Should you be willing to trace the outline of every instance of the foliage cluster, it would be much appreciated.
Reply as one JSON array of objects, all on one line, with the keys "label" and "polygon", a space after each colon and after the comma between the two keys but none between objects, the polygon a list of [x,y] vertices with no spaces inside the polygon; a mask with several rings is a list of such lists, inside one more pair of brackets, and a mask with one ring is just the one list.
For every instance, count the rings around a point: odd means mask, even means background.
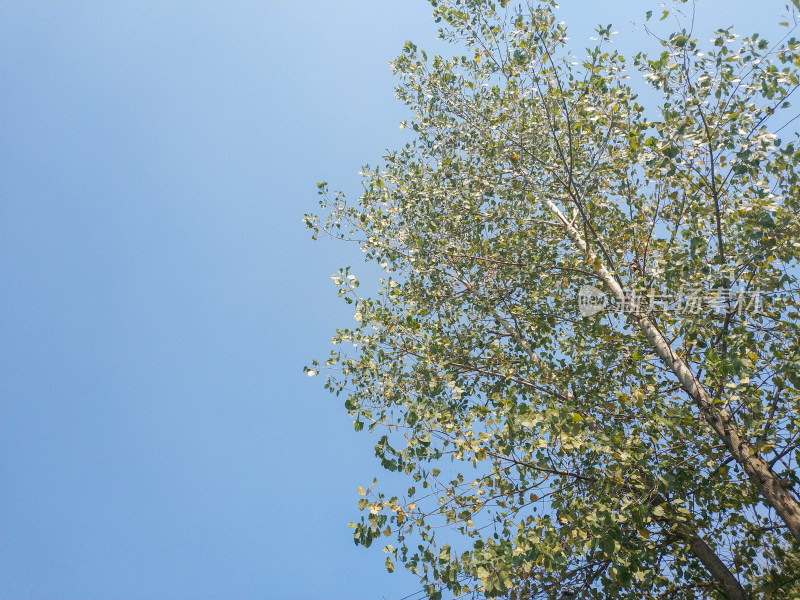
[{"label": "foliage cluster", "polygon": [[[798,306],[800,243],[800,144],[796,98],[800,75],[797,11],[790,9],[780,41],[719,29],[709,43],[696,39],[685,15],[672,32],[657,33],[681,12],[648,13],[641,30],[660,41],[660,54],[625,57],[613,49],[611,26],[597,28],[598,44],[575,57],[555,5],[455,0],[432,3],[444,37],[463,50],[454,58],[431,57],[409,42],[391,66],[399,79],[397,95],[413,112],[414,141],[385,157],[382,167],[364,167],[364,193],[354,205],[321,183],[323,217],[305,216],[312,233],[353,240],[386,272],[375,297],[361,297],[349,268],[334,276],[341,297],[354,305],[357,326],[337,331],[331,358],[308,369],[328,373],[326,388],[343,397],[357,428],[376,432],[375,453],[384,468],[408,475],[411,485],[404,493],[359,488],[364,518],[352,525],[358,545],[386,539],[387,569],[398,561],[421,578],[429,597],[588,598],[597,599],[800,598],[800,317]],[[577,291],[590,286],[607,295],[607,309],[591,316],[579,313]],[[678,310],[689,290],[707,300],[700,311]],[[671,299],[664,307],[631,299]]]}]

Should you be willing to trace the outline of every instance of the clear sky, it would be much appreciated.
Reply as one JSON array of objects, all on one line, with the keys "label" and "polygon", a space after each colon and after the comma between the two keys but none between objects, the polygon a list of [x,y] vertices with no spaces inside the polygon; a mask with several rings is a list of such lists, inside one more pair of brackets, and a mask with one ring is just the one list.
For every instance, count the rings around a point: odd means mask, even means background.
[{"label": "clear sky", "polygon": [[[267,599],[396,600],[419,589],[416,579],[402,570],[387,575],[380,548],[356,549],[346,522],[358,518],[356,488],[380,474],[367,434],[356,435],[341,402],[301,370],[313,357],[325,357],[334,328],[351,322],[351,308],[337,302],[330,276],[340,266],[361,264],[356,248],[309,240],[300,218],[316,206],[316,180],[358,195],[358,168],[406,139],[396,125],[408,115],[395,98],[388,63],[410,38],[426,49],[437,48],[429,6],[422,1],[276,2],[83,1],[1,0],[0,15],[0,595],[3,600],[156,600]],[[703,13],[715,26],[741,22],[753,31],[774,32],[783,2],[703,2]],[[625,35],[629,20],[658,5],[646,2],[565,2],[565,19],[584,28],[612,21]]]}]

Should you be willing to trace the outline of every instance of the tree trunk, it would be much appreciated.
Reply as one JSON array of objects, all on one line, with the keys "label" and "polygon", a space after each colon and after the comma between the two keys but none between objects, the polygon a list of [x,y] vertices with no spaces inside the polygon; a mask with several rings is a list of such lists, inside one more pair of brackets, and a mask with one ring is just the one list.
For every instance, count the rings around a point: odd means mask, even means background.
[{"label": "tree trunk", "polygon": [[724,563],[720,560],[716,553],[707,545],[705,541],[692,531],[687,531],[685,534],[691,549],[694,554],[703,564],[712,575],[719,583],[722,592],[728,600],[750,600],[750,596],[746,592]]},{"label": "tree trunk", "polygon": [[[768,503],[774,508],[796,540],[800,543],[800,504],[781,484],[780,480],[754,446],[740,437],[729,414],[713,406],[711,397],[685,362],[675,354],[663,334],[644,314],[630,311],[629,315],[633,318],[652,346],[658,356],[677,378],[683,388],[695,402],[702,418],[707,422]],[[600,258],[591,251],[579,232],[553,202],[544,195],[542,201],[554,214],[578,250],[587,256],[590,264],[600,280],[604,282],[614,296],[622,305],[625,301],[625,294],[623,289],[608,269],[602,265]],[[528,181],[535,189],[535,181]]]}]

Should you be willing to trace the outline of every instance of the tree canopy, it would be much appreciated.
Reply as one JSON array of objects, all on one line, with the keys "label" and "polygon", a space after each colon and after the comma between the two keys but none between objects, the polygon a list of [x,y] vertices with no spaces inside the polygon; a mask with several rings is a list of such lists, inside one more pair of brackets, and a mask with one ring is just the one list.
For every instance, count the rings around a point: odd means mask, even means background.
[{"label": "tree canopy", "polygon": [[783,38],[769,40],[720,28],[710,41],[696,39],[688,6],[646,13],[639,31],[660,43],[661,53],[624,56],[613,48],[611,26],[597,28],[597,45],[579,53],[571,49],[555,4],[455,0],[432,3],[443,36],[459,50],[455,57],[430,56],[409,41],[391,65],[398,79],[397,96],[410,107],[413,141],[363,170],[363,195],[354,203],[320,183],[322,215],[304,218],[313,234],[357,241],[367,258],[385,271],[375,294],[363,298],[349,266],[333,277],[341,297],[354,306],[356,325],[336,331],[331,357],[306,369],[327,375],[326,388],[343,397],[357,431],[365,428],[376,437],[375,453],[383,468],[408,476],[409,489],[359,488],[362,519],[351,524],[357,544],[383,543],[389,571],[397,561],[419,576],[429,597],[504,597],[515,599],[800,598],[800,293],[800,137],[796,99],[800,76],[797,10],[787,7]]}]

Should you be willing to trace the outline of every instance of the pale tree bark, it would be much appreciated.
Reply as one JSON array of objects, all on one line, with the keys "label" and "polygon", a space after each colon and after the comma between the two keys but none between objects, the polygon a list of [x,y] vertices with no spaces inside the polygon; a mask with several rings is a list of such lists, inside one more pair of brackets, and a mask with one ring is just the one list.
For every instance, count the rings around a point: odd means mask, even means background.
[{"label": "pale tree bark", "polygon": [[[800,504],[781,484],[780,478],[775,474],[768,463],[759,453],[756,447],[741,437],[730,414],[723,409],[717,409],[713,404],[713,399],[684,360],[674,352],[665,336],[645,313],[632,311],[627,313],[646,337],[656,354],[679,381],[682,387],[695,403],[702,419],[706,421],[767,502],[773,507],[796,540],[800,543]],[[554,215],[575,247],[584,255],[598,277],[622,306],[626,305],[625,292],[612,273],[603,265],[600,257],[592,251],[580,233],[552,200],[543,195],[541,200]],[[535,182],[526,178],[529,184],[535,188]]]}]

